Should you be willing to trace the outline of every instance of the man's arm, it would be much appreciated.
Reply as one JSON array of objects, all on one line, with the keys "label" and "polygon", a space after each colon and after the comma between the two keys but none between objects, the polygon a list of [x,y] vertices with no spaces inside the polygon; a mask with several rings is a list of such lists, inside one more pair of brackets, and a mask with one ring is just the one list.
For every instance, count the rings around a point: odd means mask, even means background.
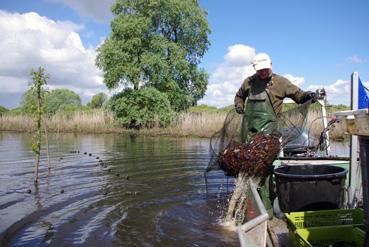
[{"label": "man's arm", "polygon": [[314,92],[308,91],[305,92],[288,80],[288,79],[284,78],[286,79],[285,83],[286,91],[286,97],[288,97],[292,99],[297,103],[300,104],[304,103],[309,100],[315,98]]},{"label": "man's arm", "polygon": [[235,96],[234,100],[234,104],[237,111],[237,108],[242,109],[244,108],[244,104],[247,97],[248,97],[249,91],[249,78],[246,78],[239,89]]}]

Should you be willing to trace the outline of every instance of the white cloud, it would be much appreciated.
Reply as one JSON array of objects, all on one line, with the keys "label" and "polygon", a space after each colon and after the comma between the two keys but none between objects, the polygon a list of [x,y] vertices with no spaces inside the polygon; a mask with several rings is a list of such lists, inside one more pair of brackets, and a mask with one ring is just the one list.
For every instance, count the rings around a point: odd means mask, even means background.
[{"label": "white cloud", "polygon": [[[237,44],[228,48],[228,52],[224,57],[224,61],[216,66],[214,72],[210,73],[209,84],[206,92],[206,96],[197,103],[200,104],[206,104],[211,106],[222,107],[232,105],[235,94],[241,85],[243,80],[247,77],[255,73],[255,71],[251,64],[252,60],[255,55],[255,49],[249,46]],[[313,91],[324,88],[326,90],[328,103],[333,104],[342,104],[349,105],[350,101],[350,83],[346,80],[338,80],[330,84],[326,85],[320,84],[310,84],[306,90]],[[284,74],[283,76],[290,80],[294,84],[301,88],[306,83],[304,77],[299,77],[288,74]],[[367,81],[363,84],[369,87],[369,82]]]},{"label": "white cloud", "polygon": [[228,48],[228,52],[224,57],[225,61],[235,66],[241,66],[250,65],[255,55],[255,49],[251,47],[241,44],[236,44],[229,47]]},{"label": "white cloud", "polygon": [[255,49],[246,45],[236,44],[237,45],[230,46],[227,53],[224,57],[225,61],[221,64],[217,65],[214,71],[209,78],[209,84],[206,92],[206,96],[197,103],[200,104],[205,104],[218,107],[222,107],[227,106],[233,104],[235,94],[241,85],[243,80],[247,77],[251,75],[255,72],[251,64],[252,60],[255,55]]},{"label": "white cloud", "polygon": [[[197,103],[199,104],[205,104],[218,107],[228,106],[233,104],[234,97],[241,85],[244,79],[254,74],[255,71],[251,63],[255,55],[255,48],[240,44],[235,44],[237,45],[230,46],[227,53],[224,57],[224,61],[221,64],[217,65],[213,73],[211,73],[209,80],[209,84],[204,98]],[[305,81],[303,77],[295,77],[292,75],[288,74],[284,76],[297,86],[301,86]]]},{"label": "white cloud", "polygon": [[314,91],[318,89],[324,88],[326,91],[327,96],[327,100],[329,104],[342,104],[349,105],[350,103],[350,94],[351,90],[350,87],[350,82],[347,80],[338,80],[332,84],[328,85],[310,85],[307,89],[307,90]]},{"label": "white cloud", "polygon": [[[95,65],[95,60],[96,54],[94,48],[85,48],[82,43],[78,33],[83,27],[70,22],[54,21],[32,12],[23,14],[5,12],[0,10],[0,53],[2,54],[0,58],[0,86],[1,92],[6,92],[19,93],[27,90],[31,69],[35,69],[40,66],[44,67],[46,71],[50,76],[48,84],[53,87],[60,87],[75,88],[77,93],[80,91],[82,99],[87,97],[86,91],[97,92],[106,91],[103,81],[102,73]],[[0,100],[0,105],[5,103]]]},{"label": "white cloud", "polygon": [[286,75],[282,75],[289,80],[294,84],[299,87],[301,87],[301,86],[305,81],[304,77],[294,77],[293,75],[289,74],[284,74]]},{"label": "white cloud", "polygon": [[77,12],[80,16],[90,18],[95,21],[100,22],[108,23],[112,18],[113,17],[110,9],[115,0],[77,0],[79,1],[73,0],[48,0],[46,1],[57,3],[63,3]]}]

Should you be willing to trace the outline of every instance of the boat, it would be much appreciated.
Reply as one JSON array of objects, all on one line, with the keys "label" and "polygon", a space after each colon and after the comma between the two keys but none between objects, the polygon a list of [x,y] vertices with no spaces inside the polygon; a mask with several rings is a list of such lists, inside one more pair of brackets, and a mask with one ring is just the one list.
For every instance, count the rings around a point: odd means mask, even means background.
[{"label": "boat", "polygon": [[[309,214],[320,218],[323,211],[327,216],[338,215],[342,218],[341,211],[347,215],[354,210],[364,208],[365,214],[360,231],[360,245],[364,241],[364,246],[369,246],[368,238],[369,220],[369,207],[368,203],[369,193],[367,184],[369,180],[368,168],[369,164],[369,117],[368,112],[369,102],[364,85],[361,82],[358,73],[354,72],[351,76],[351,110],[347,111],[336,112],[332,121],[328,121],[326,110],[326,95],[322,94],[318,101],[321,107],[324,128],[319,142],[326,155],[320,155],[310,152],[312,145],[305,130],[300,130],[302,136],[283,151],[278,159],[274,161],[274,184],[278,183],[278,174],[277,170],[284,166],[299,167],[309,167],[314,166],[318,167],[329,166],[336,167],[344,177],[344,182],[342,192],[343,200],[337,200],[337,210],[326,208],[309,209],[295,212],[281,203],[281,200],[291,199],[283,195],[287,191],[277,191],[277,200],[273,203],[275,219],[271,220],[257,190],[257,185],[250,180],[243,182],[249,185],[242,185],[249,190],[248,195],[251,195],[254,209],[256,209],[257,215],[238,227],[238,235],[241,246],[290,246],[290,244],[298,246],[311,246],[306,236],[323,235],[317,229],[313,230],[309,228],[297,229],[293,224],[293,215],[297,213],[301,219],[302,215]],[[343,124],[344,128],[350,135],[350,155],[346,157],[330,156],[329,142],[329,131],[335,124]],[[348,231],[348,226],[329,226],[324,226],[327,231],[333,227],[333,237],[339,238],[340,230]],[[278,237],[278,233],[283,234],[284,238]],[[342,173],[342,169],[346,170],[346,173]],[[330,217],[331,222],[335,220]]]}]

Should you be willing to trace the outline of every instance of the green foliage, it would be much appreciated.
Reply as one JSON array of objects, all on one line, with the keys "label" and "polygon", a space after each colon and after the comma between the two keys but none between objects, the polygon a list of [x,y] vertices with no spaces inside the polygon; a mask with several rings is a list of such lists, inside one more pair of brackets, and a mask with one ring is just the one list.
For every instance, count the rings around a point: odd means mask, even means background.
[{"label": "green foliage", "polygon": [[46,107],[46,113],[50,115],[52,115],[56,113],[59,109],[62,109],[70,106],[71,107],[80,107],[81,105],[81,100],[79,95],[72,91],[68,89],[57,89],[50,91],[50,92],[46,97],[47,106]]},{"label": "green foliage", "polygon": [[[328,115],[331,115],[339,111],[349,110],[350,108],[349,106],[343,105],[342,104],[338,105],[332,105],[328,104],[327,103],[326,108]],[[292,109],[298,106],[296,103],[283,103],[282,107],[283,111],[287,111]],[[314,111],[320,111],[321,109],[321,105],[318,103],[313,103],[315,104],[311,104],[309,110]]]},{"label": "green foliage", "polygon": [[[35,112],[37,108],[37,97],[34,86],[29,88],[22,96],[19,110],[22,113],[28,115],[34,115]],[[41,92],[42,96],[41,98],[44,102],[45,99],[45,95],[47,94],[47,91],[43,91]],[[12,113],[17,112],[19,111],[16,108],[14,111],[12,109]]]},{"label": "green foliage", "polygon": [[345,111],[350,109],[350,107],[349,106],[340,104],[341,105],[328,105],[326,106],[328,114],[332,114],[339,111]]},{"label": "green foliage", "polygon": [[142,88],[138,90],[127,89],[111,98],[109,105],[114,113],[119,123],[128,128],[137,128],[139,129],[144,127],[148,128],[157,127],[164,127],[169,124],[172,116],[172,112],[169,101],[166,94],[162,93],[154,88]]},{"label": "green foliage", "polygon": [[[59,109],[63,109],[67,106],[69,106],[77,108],[81,106],[81,100],[79,95],[72,91],[67,89],[55,89],[47,93],[46,91],[41,92],[44,103],[45,101],[44,107],[45,109],[43,110],[46,114],[51,115],[55,114]],[[27,114],[31,114],[35,111],[37,99],[36,99],[33,88],[31,88],[22,95],[21,105],[21,109],[22,113]]]},{"label": "green foliage", "polygon": [[194,106],[189,108],[189,112],[215,112],[219,111],[219,109],[215,107],[206,105],[204,104],[196,106]]},{"label": "green foliage", "polygon": [[189,95],[183,90],[173,83],[172,82],[171,89],[167,88],[167,90],[162,90],[168,93],[167,94],[170,104],[173,110],[178,111],[176,112],[188,109],[189,107],[193,105],[193,98]]},{"label": "green foliage", "polygon": [[29,107],[29,111],[32,115],[36,117],[37,121],[40,122],[41,120],[42,115],[44,111],[44,105],[45,97],[47,94],[47,90],[46,90],[42,87],[47,84],[48,75],[46,75],[45,69],[41,67],[40,67],[36,70],[31,69],[33,70],[31,72],[32,80],[30,89],[26,92],[27,96],[31,102],[30,103],[28,107]]},{"label": "green foliage", "polygon": [[13,116],[28,115],[26,114],[25,114],[22,108],[23,107],[18,107],[13,109],[12,109],[8,111],[5,113],[3,114],[6,114],[8,116]]},{"label": "green foliage", "polygon": [[0,105],[0,116],[4,113],[10,111],[8,109]]},{"label": "green foliage", "polygon": [[202,112],[219,113],[227,113],[235,108],[234,107],[233,105],[232,105],[221,108],[213,107],[215,106],[210,106],[203,104],[202,105],[190,107],[189,110],[189,112]]},{"label": "green foliage", "polygon": [[116,88],[121,84],[126,86],[133,85],[134,89],[138,89],[140,84],[157,88],[160,92],[167,92],[173,109],[178,110],[186,109],[194,104],[205,95],[208,77],[205,71],[197,67],[209,46],[208,34],[210,33],[205,11],[200,8],[197,0],[119,0],[111,7],[115,17],[111,24],[112,32],[103,44],[97,49],[96,65],[104,71],[104,82],[109,89]]},{"label": "green foliage", "polygon": [[95,95],[94,95],[91,100],[87,105],[88,107],[93,108],[101,108],[106,101],[107,99],[107,95],[104,93],[99,93]]},{"label": "green foliage", "polygon": [[41,150],[41,146],[42,130],[41,131],[42,123],[42,117],[44,110],[44,101],[46,93],[43,86],[47,84],[48,75],[46,75],[44,68],[40,67],[36,70],[32,69],[31,73],[32,79],[31,87],[29,91],[29,96],[32,100],[32,104],[30,107],[31,112],[35,119],[36,125],[36,132],[32,144],[32,149],[36,156],[36,161],[35,176],[34,180],[37,184],[38,176],[38,169],[40,157]]}]

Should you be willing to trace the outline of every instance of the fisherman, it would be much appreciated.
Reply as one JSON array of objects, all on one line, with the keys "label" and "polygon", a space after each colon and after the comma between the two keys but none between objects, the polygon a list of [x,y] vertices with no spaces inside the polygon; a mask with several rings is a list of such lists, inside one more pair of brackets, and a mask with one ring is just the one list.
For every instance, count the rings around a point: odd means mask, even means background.
[{"label": "fisherman", "polygon": [[[268,135],[273,135],[277,137],[281,137],[277,124],[277,116],[282,110],[282,105],[284,98],[290,98],[300,105],[310,100],[314,102],[317,97],[316,93],[309,91],[305,92],[293,84],[286,78],[276,74],[272,73],[272,62],[269,56],[265,53],[259,53],[254,57],[253,66],[256,71],[254,75],[247,77],[243,82],[234,99],[235,109],[237,113],[244,114],[242,125],[241,136],[242,142],[248,143],[251,136],[260,133]],[[265,175],[260,185],[262,198],[267,209],[271,209],[271,203],[275,198],[274,190],[268,193],[265,184],[269,183],[269,176],[272,172],[273,166],[270,171],[265,171]],[[270,201],[266,200],[268,196]]]},{"label": "fisherman", "polygon": [[269,56],[265,53],[259,53],[254,57],[253,66],[256,71],[254,75],[247,77],[243,82],[234,99],[235,109],[237,113],[244,114],[242,129],[242,141],[247,142],[252,135],[257,133],[274,134],[279,135],[277,128],[277,116],[282,110],[283,99],[287,97],[290,98],[300,105],[310,100],[315,101],[317,96],[315,92],[307,91],[305,92],[292,83],[286,78],[276,74],[272,73],[272,62]]}]

